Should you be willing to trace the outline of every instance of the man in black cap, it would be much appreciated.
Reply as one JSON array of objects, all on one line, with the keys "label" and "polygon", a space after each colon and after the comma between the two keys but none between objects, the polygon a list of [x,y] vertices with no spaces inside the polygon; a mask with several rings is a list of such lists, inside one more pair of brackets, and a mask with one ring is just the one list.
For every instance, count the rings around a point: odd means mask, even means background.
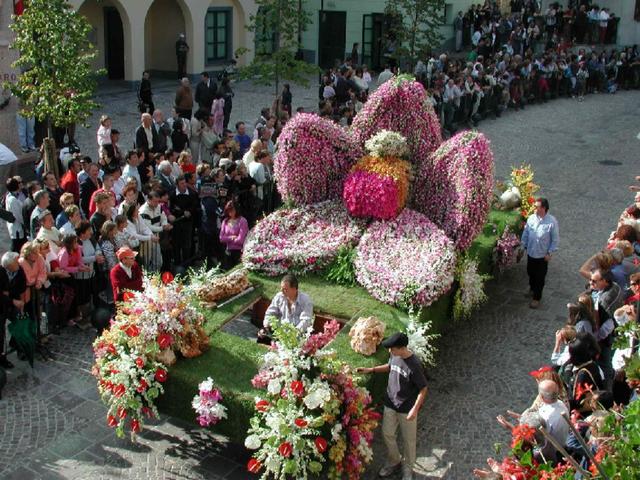
[{"label": "man in black cap", "polygon": [[[402,480],[413,480],[413,468],[416,457],[416,437],[418,413],[424,402],[427,392],[427,384],[423,369],[419,359],[408,349],[408,336],[403,333],[396,333],[383,340],[382,346],[389,349],[390,355],[389,363],[370,368],[357,368],[358,373],[389,373],[385,402],[382,429],[384,441],[387,448],[387,461],[380,471],[378,476],[385,478],[393,475],[402,467],[403,473]],[[404,463],[402,460],[396,438],[399,425],[402,435],[403,443]]]}]

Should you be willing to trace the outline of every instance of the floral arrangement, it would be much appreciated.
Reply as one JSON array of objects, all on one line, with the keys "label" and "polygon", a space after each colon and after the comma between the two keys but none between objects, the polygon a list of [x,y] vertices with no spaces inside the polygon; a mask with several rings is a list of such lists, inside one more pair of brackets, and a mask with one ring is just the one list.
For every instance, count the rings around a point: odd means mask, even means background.
[{"label": "floral arrangement", "polygon": [[383,302],[405,307],[409,305],[427,306],[448,290],[453,283],[456,257],[454,246],[450,239],[425,216],[406,208],[398,217],[390,221],[380,221],[372,223],[356,248],[355,268],[358,282],[366,288],[373,297]]},{"label": "floral arrangement", "polygon": [[471,313],[487,300],[487,296],[484,292],[484,282],[488,277],[479,273],[477,260],[473,259],[466,255],[460,257],[456,269],[456,275],[459,285],[455,293],[453,311],[454,319],[459,320],[464,319],[469,317]]},{"label": "floral arrangement", "polygon": [[406,138],[409,149],[409,160],[416,165],[428,161],[430,155],[442,142],[440,125],[432,107],[428,101],[423,85],[406,77],[399,77],[386,82],[371,95],[361,111],[355,117],[351,127],[351,131],[356,144],[362,148],[368,140],[372,139],[383,130],[388,130],[396,132]]},{"label": "floral arrangement", "polygon": [[297,208],[278,210],[259,222],[249,234],[244,246],[243,263],[249,270],[257,270],[271,276],[292,272],[300,274],[323,270],[335,259],[341,247],[352,246],[360,239],[363,224],[349,217],[341,201],[329,201]]},{"label": "floral arrangement", "polygon": [[365,149],[371,156],[380,158],[389,157],[403,158],[409,156],[409,149],[407,143],[406,138],[397,132],[383,129],[365,141]]},{"label": "floral arrangement", "polygon": [[406,329],[406,334],[408,338],[408,349],[412,352],[419,358],[423,366],[435,366],[435,353],[438,351],[434,344],[436,339],[441,335],[431,333],[432,325],[430,320],[423,323],[418,321],[420,314],[420,310],[416,313],[410,310],[409,318],[409,322]]},{"label": "floral arrangement", "polygon": [[333,479],[359,479],[367,464],[372,458],[371,441],[380,416],[370,408],[371,399],[366,389],[357,386],[346,365],[336,359],[333,352],[322,349],[337,335],[339,328],[337,322],[326,322],[323,333],[301,335],[293,326],[273,321],[275,343],[264,357],[263,367],[252,382],[254,386],[266,390],[255,402],[256,411],[244,445],[255,452],[246,467],[254,474],[262,473],[262,479],[307,479],[309,474],[318,474],[326,467],[327,477]]},{"label": "floral arrangement", "polygon": [[390,219],[396,217],[405,206],[409,192],[410,164],[396,157],[381,157],[365,156],[355,164],[344,183],[343,198],[347,209],[352,216],[359,217],[381,219]]},{"label": "floral arrangement", "polygon": [[223,419],[227,419],[227,413],[226,408],[220,403],[222,400],[222,395],[219,389],[215,387],[212,377],[209,377],[198,385],[199,392],[192,401],[192,406],[196,413],[198,422],[203,427],[214,425]]},{"label": "floral arrangement", "polygon": [[417,210],[425,214],[444,231],[455,243],[457,248],[462,251],[466,250],[485,224],[493,196],[494,169],[493,156],[487,139],[481,134],[475,131],[466,131],[456,135],[441,145],[433,154],[430,162],[421,163],[414,187],[414,205]]},{"label": "floral arrangement", "polygon": [[520,240],[518,236],[509,230],[511,229],[507,226],[498,240],[494,249],[493,256],[495,269],[498,273],[502,273],[517,263],[518,259],[518,248],[520,245]]},{"label": "floral arrangement", "polygon": [[360,149],[351,139],[346,130],[330,120],[311,114],[298,114],[288,122],[278,138],[276,154],[274,158],[274,172],[278,189],[284,200],[299,205],[310,204],[340,197],[342,190],[342,183],[350,168],[361,155]]},{"label": "floral arrangement", "polygon": [[125,301],[118,306],[117,314],[109,329],[96,339],[93,346],[95,362],[91,372],[98,379],[98,389],[102,399],[108,405],[107,424],[114,427],[118,436],[123,436],[127,423],[133,434],[142,430],[145,417],[157,417],[158,413],[154,402],[163,390],[162,384],[167,380],[167,370],[162,360],[175,357],[172,351],[177,351],[188,357],[200,355],[209,345],[209,339],[202,328],[203,318],[191,305],[192,297],[184,292],[181,284],[173,281],[173,277],[146,274],[143,280],[143,292],[125,292]]},{"label": "floral arrangement", "polygon": [[510,182],[511,186],[517,188],[520,194],[521,199],[521,214],[524,219],[526,219],[535,212],[535,194],[540,188],[540,186],[534,183],[534,172],[531,166],[527,164],[524,164],[519,167],[512,167],[510,178]]}]

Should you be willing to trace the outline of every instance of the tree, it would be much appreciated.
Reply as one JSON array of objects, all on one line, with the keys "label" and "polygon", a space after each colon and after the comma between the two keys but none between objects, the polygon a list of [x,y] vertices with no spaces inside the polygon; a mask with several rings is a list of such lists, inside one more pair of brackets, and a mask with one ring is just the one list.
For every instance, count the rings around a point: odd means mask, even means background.
[{"label": "tree", "polygon": [[[256,15],[250,15],[250,21],[246,28],[255,35],[255,55],[252,62],[239,70],[239,77],[253,80],[256,84],[269,85],[275,85],[275,96],[278,97],[280,90],[280,81],[285,80],[304,85],[308,85],[308,76],[319,72],[318,67],[301,60],[301,32],[305,30],[311,20],[311,16],[304,8],[306,0],[255,0],[258,8]],[[243,48],[236,51],[236,56],[246,53],[249,49]]]},{"label": "tree", "polygon": [[45,140],[45,171],[52,171],[57,177],[59,173],[55,159],[55,145],[52,132],[54,126],[61,127],[84,122],[98,105],[93,99],[96,86],[96,76],[104,72],[94,70],[92,62],[97,53],[94,46],[89,42],[88,37],[91,27],[87,20],[79,14],[64,0],[30,0],[22,15],[14,17],[14,22],[10,27],[15,33],[15,39],[10,48],[20,51],[20,58],[14,62],[13,67],[22,69],[22,73],[15,84],[5,84],[20,101],[20,113],[46,123],[48,136]]},{"label": "tree", "polygon": [[439,46],[443,39],[439,29],[444,23],[444,15],[445,5],[444,0],[386,0],[385,12],[391,19],[389,32],[391,41],[395,41],[396,47],[392,55],[398,60],[408,62],[409,67],[412,72],[418,60],[426,58],[433,48]]}]

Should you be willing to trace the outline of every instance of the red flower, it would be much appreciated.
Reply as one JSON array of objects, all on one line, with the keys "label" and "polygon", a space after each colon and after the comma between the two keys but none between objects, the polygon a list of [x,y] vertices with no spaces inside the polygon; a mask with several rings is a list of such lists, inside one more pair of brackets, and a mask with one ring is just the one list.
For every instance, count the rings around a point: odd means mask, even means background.
[{"label": "red flower", "polygon": [[172,273],[167,271],[167,272],[162,273],[161,278],[162,282],[166,285],[171,283],[174,279],[174,277]]},{"label": "red flower", "polygon": [[126,391],[126,387],[122,384],[117,384],[113,389],[113,394],[117,397],[121,397]]},{"label": "red flower", "polygon": [[169,334],[165,333],[163,333],[158,336],[157,341],[161,350],[163,350],[167,348],[171,345],[173,341],[173,337]]},{"label": "red flower", "polygon": [[314,441],[317,450],[321,454],[325,452],[327,448],[327,441],[322,437],[316,437]]},{"label": "red flower", "polygon": [[593,389],[593,386],[585,383],[581,383],[583,384],[579,384],[576,386],[575,395],[575,400],[579,400],[588,393],[592,393]]},{"label": "red flower", "polygon": [[143,368],[145,364],[144,360],[140,357],[137,357],[135,361],[137,367],[139,368]]},{"label": "red flower", "polygon": [[302,397],[304,394],[304,385],[302,381],[292,381],[290,385],[290,388],[293,394],[298,397]]},{"label": "red flower", "polygon": [[153,417],[153,413],[151,409],[149,407],[145,406],[144,405],[141,409],[141,413],[151,418]]},{"label": "red flower", "polygon": [[282,456],[286,458],[290,457],[293,451],[293,449],[292,445],[288,442],[284,442],[279,446],[278,451]]},{"label": "red flower", "polygon": [[107,351],[112,354],[114,355],[118,354],[117,353],[116,349],[114,345],[110,343],[107,347]]},{"label": "red flower", "polygon": [[145,379],[143,378],[141,378],[139,384],[139,385],[136,390],[139,393],[143,393],[148,387],[148,385]]},{"label": "red flower", "polygon": [[140,331],[138,327],[135,325],[131,324],[127,326],[122,328],[127,335],[127,336],[132,337],[136,337],[139,335]]},{"label": "red flower", "polygon": [[302,418],[296,418],[294,422],[297,427],[302,428],[306,427],[308,424],[308,422]]},{"label": "red flower", "polygon": [[122,419],[126,418],[127,416],[127,411],[124,407],[120,406],[117,410],[117,416]]},{"label": "red flower", "polygon": [[118,423],[119,423],[116,417],[112,415],[108,415],[107,420],[107,422],[108,426],[113,428],[117,427]]},{"label": "red flower", "polygon": [[123,300],[126,302],[134,298],[135,296],[135,294],[134,293],[130,291],[127,291],[123,293]]},{"label": "red flower", "polygon": [[512,439],[511,448],[516,448],[516,446],[525,442],[530,443],[534,443],[536,430],[528,425],[524,424],[515,427],[512,431]]},{"label": "red flower", "polygon": [[260,411],[261,412],[265,412],[268,408],[270,404],[269,403],[267,400],[260,400],[256,402],[255,406],[256,410]]},{"label": "red flower", "polygon": [[155,373],[155,377],[154,377],[157,381],[161,383],[165,382],[167,378],[167,371],[161,368],[158,368]]},{"label": "red flower", "polygon": [[537,379],[541,376],[541,374],[553,371],[553,368],[549,366],[543,366],[536,370],[529,372],[529,375]]},{"label": "red flower", "polygon": [[138,420],[136,419],[132,419],[130,424],[132,431],[137,433],[138,432],[140,431],[140,425]]},{"label": "red flower", "polygon": [[261,470],[262,466],[262,465],[259,461],[254,458],[251,458],[248,462],[247,466],[247,470],[251,473],[256,474]]}]

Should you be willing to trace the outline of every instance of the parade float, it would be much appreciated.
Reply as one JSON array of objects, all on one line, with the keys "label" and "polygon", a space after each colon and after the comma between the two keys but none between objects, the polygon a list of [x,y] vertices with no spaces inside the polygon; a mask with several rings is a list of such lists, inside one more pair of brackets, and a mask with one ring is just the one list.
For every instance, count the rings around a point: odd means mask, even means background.
[{"label": "parade float", "polygon": [[[226,275],[213,271],[191,272],[182,278],[147,277],[143,293],[131,293],[120,307],[113,326],[95,341],[97,379],[102,397],[109,407],[108,423],[121,434],[142,429],[145,419],[162,413],[204,423],[254,452],[247,469],[266,478],[302,477],[322,470],[333,478],[357,478],[370,458],[369,445],[386,382],[384,376],[355,375],[355,368],[372,366],[387,361],[388,353],[377,345],[381,335],[406,330],[425,364],[433,360],[433,337],[453,327],[457,318],[464,318],[485,299],[481,285],[501,251],[503,269],[509,265],[518,244],[506,236],[501,250],[495,249],[499,239],[521,229],[521,211],[502,208],[495,191],[493,158],[487,138],[475,131],[462,132],[443,142],[438,121],[421,84],[403,77],[390,80],[373,93],[348,130],[313,114],[297,114],[285,127],[278,140],[274,161],[275,179],[286,205],[258,222],[245,242],[242,267]],[[261,326],[268,301],[279,291],[281,274],[297,273],[301,289],[314,300],[314,331],[298,337],[281,325],[270,348],[236,332],[239,319],[256,329]],[[351,424],[354,413],[362,418],[362,424]]]}]

